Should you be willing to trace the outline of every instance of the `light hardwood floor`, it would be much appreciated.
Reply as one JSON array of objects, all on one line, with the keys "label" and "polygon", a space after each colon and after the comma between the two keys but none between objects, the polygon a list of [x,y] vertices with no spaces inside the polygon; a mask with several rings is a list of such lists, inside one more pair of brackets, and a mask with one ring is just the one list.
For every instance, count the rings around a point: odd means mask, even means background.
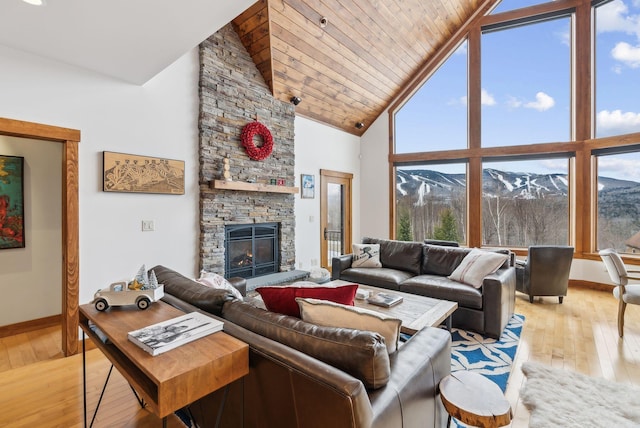
[{"label": "light hardwood floor", "polygon": [[[528,427],[529,413],[519,400],[519,391],[526,381],[520,369],[524,361],[539,361],[553,366],[619,382],[640,384],[640,307],[631,305],[627,308],[625,338],[619,340],[617,332],[617,304],[611,293],[581,288],[571,288],[562,305],[558,304],[557,298],[537,298],[531,305],[526,296],[518,294],[516,298],[516,312],[526,317],[522,335],[506,394],[514,411],[513,427]],[[63,359],[60,349],[60,328],[51,328],[0,339],[0,409],[0,426],[15,427],[81,427],[83,410],[82,373],[82,354]],[[114,370],[95,422],[94,427],[161,427],[161,421],[146,410],[141,410],[123,377]],[[88,407],[90,415],[94,408],[110,365],[98,350],[87,351],[88,395]],[[171,428],[182,426],[177,418],[170,418],[167,425]]]}]

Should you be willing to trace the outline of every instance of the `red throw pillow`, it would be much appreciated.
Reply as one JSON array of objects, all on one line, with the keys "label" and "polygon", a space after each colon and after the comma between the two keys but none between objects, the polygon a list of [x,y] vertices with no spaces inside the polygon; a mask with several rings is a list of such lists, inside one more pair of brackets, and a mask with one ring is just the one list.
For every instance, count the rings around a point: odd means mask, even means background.
[{"label": "red throw pillow", "polygon": [[312,298],[331,301],[337,303],[353,306],[354,299],[358,288],[358,284],[349,284],[335,287],[319,287],[315,286],[309,287],[259,287],[255,290],[261,295],[266,307],[269,311],[297,317],[300,318],[300,313],[298,303],[294,300],[298,297],[303,298]]}]

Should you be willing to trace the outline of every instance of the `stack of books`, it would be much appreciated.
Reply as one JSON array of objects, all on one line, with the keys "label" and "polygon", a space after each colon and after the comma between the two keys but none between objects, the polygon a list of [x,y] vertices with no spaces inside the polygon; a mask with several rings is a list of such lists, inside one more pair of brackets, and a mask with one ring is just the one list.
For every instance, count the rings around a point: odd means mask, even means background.
[{"label": "stack of books", "polygon": [[145,327],[128,333],[129,340],[139,346],[147,352],[154,356],[218,331],[222,330],[223,326],[222,322],[198,312],[193,312],[172,319]]}]

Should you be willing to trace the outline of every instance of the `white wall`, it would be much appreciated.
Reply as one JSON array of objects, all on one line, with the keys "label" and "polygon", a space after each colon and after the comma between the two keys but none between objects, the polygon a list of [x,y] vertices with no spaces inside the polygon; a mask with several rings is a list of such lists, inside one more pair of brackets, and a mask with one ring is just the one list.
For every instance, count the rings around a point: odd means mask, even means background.
[{"label": "white wall", "polygon": [[3,297],[0,301],[0,326],[13,324],[18,322],[60,314],[62,298],[61,292],[62,266],[62,207],[61,203],[62,191],[62,144],[58,143],[0,136],[0,154],[4,155],[24,157],[24,226],[25,248],[5,249],[0,251],[0,292]]},{"label": "white wall", "polygon": [[[388,164],[389,144],[388,140],[389,130],[389,118],[388,113],[384,111],[361,138],[361,151],[362,155],[361,166],[361,210],[363,214],[361,220],[361,231],[364,236],[381,237],[389,238],[389,227]],[[602,262],[598,261],[579,259],[573,260],[570,278],[576,280],[581,280],[606,284],[611,284]]]},{"label": "white wall", "polygon": [[362,215],[361,222],[361,236],[381,238],[390,238],[389,221],[389,168],[388,157],[389,151],[388,144],[388,117],[385,111],[369,128],[361,138],[361,170],[362,178],[360,203]]},{"label": "white wall", "polygon": [[[198,244],[198,77],[199,69],[197,48],[192,50],[143,86],[135,86],[84,70],[39,58],[0,46],[0,117],[78,129],[82,132],[79,150],[80,272],[80,304],[91,301],[95,291],[115,280],[132,277],[143,263],[150,267],[159,264],[165,264],[187,275],[196,273]],[[141,194],[109,193],[102,192],[102,151],[110,151],[186,160],[185,178],[186,192],[182,196]],[[141,232],[141,220],[155,220],[155,232]],[[39,300],[46,296],[34,296]]]},{"label": "white wall", "polygon": [[314,199],[301,199],[299,192],[295,201],[296,227],[296,268],[306,270],[320,265],[320,169],[325,169],[353,174],[352,191],[353,240],[358,241],[360,234],[360,220],[361,216],[360,199],[361,176],[360,167],[360,138],[342,131],[302,117],[295,117],[295,173],[300,187],[300,174],[311,174],[315,176],[316,190]]}]

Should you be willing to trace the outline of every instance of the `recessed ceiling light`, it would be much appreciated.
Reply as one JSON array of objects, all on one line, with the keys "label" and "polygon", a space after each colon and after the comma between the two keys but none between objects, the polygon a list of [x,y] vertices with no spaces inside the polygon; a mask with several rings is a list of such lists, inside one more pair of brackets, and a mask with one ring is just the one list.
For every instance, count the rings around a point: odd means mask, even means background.
[{"label": "recessed ceiling light", "polygon": [[41,6],[45,5],[45,0],[21,0],[24,2],[33,5],[37,6]]}]

